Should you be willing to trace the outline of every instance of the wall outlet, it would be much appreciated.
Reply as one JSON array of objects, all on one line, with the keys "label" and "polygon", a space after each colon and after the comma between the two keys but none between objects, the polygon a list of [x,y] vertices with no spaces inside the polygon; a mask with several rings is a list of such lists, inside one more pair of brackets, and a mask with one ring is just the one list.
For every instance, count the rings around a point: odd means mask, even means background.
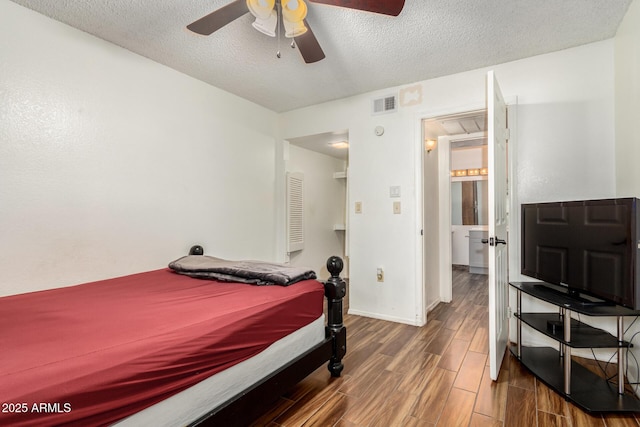
[{"label": "wall outlet", "polygon": [[380,282],[384,282],[384,272],[383,268],[377,268],[377,274],[376,272],[377,277],[377,281]]}]

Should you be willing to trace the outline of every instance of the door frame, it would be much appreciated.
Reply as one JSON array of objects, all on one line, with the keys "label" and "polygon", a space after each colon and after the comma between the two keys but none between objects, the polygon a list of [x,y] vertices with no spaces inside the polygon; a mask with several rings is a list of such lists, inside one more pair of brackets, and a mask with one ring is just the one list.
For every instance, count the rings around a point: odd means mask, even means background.
[{"label": "door frame", "polygon": [[[424,111],[415,115],[417,141],[416,142],[416,204],[418,224],[419,241],[416,247],[416,276],[418,285],[416,291],[416,303],[421,305],[415,309],[418,314],[417,324],[424,324],[428,323],[427,314],[427,284],[425,278],[424,248],[425,240],[421,234],[424,229],[424,143],[423,121],[445,116],[468,113],[475,111],[486,110],[486,99],[482,103],[472,103],[444,109],[437,109]],[[442,168],[448,168],[450,154],[447,146],[447,153],[441,153],[439,140],[438,145],[438,188],[439,232],[438,241],[440,253],[445,255],[439,257],[439,267],[440,293],[439,298],[441,302],[451,302],[452,296],[452,276],[446,272],[451,269],[450,175],[443,173]],[[508,149],[508,199],[509,224],[508,249],[509,275],[510,281],[520,271],[519,248],[520,234],[519,213],[519,203],[517,195],[517,177],[514,168],[517,157],[517,96],[505,96],[508,111],[510,134]],[[449,215],[445,220],[442,215]],[[443,231],[443,226],[447,231]]]}]

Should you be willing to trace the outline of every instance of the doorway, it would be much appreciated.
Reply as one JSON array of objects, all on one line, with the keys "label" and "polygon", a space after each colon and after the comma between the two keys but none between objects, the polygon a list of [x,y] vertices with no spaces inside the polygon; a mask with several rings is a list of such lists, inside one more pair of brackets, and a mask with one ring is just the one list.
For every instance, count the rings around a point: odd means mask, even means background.
[{"label": "doorway", "polygon": [[[454,225],[453,216],[460,214],[460,222],[462,223],[462,205],[452,206],[452,182],[467,183],[481,182],[485,180],[488,169],[486,150],[482,148],[486,143],[486,109],[477,108],[469,111],[422,119],[423,161],[422,173],[423,203],[423,280],[425,297],[425,312],[431,311],[439,302],[451,302],[453,297],[452,286],[452,265],[461,261],[453,255],[456,246],[456,255],[468,253],[468,230],[482,226],[467,224]],[[481,197],[470,205],[476,210],[464,216],[484,220]],[[483,194],[482,185],[472,187],[472,193]],[[468,263],[468,255],[462,261]],[[458,176],[452,177],[452,172]],[[471,222],[468,218],[465,222]]]},{"label": "doorway", "polygon": [[[517,245],[511,245],[511,238],[518,233],[518,227],[511,228],[509,212],[516,212],[517,200],[513,190],[516,186],[514,170],[516,146],[512,145],[515,134],[515,103],[506,103],[493,71],[488,71],[486,83],[486,126],[488,146],[488,236],[486,242],[489,246],[487,253],[488,263],[490,377],[496,381],[508,341],[509,305],[509,276],[508,259],[515,259]],[[430,162],[421,155],[420,183],[423,191],[419,193],[423,198],[422,215],[422,226],[430,225],[429,220],[436,224],[437,231],[428,237],[424,235],[419,251],[425,255],[437,258],[437,272],[429,272],[425,266],[429,264],[426,259],[421,259],[423,282],[422,290],[423,317],[426,321],[429,305],[437,299],[428,292],[439,292],[440,302],[451,302],[453,296],[451,273],[451,142],[454,136],[438,136],[436,156]],[[424,137],[420,142],[427,155],[435,151],[436,144],[425,137],[424,127],[420,133]],[[424,184],[435,177],[437,182],[437,193],[428,189],[435,187]],[[463,116],[468,113],[460,113],[453,116]],[[435,115],[427,118],[443,118]],[[430,167],[435,165],[435,172]]]},{"label": "doorway", "polygon": [[[291,265],[298,266],[302,265],[311,267],[317,274],[320,279],[327,280],[330,274],[326,267],[326,259],[333,254],[343,258],[345,266],[341,274],[344,278],[348,277],[348,221],[347,212],[348,184],[347,179],[349,130],[342,130],[287,139],[284,167],[285,174],[299,173],[303,178],[302,224],[297,226],[302,229],[303,249],[288,251],[285,258]],[[296,217],[300,218],[299,212]]]}]

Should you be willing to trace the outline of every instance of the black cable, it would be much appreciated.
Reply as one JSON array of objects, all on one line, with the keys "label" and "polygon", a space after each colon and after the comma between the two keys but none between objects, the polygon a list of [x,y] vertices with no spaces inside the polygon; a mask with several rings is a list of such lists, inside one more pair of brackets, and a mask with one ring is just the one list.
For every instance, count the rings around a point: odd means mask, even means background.
[{"label": "black cable", "polygon": [[[640,333],[639,331],[634,333],[628,341],[629,345],[626,349],[626,357],[625,376],[628,377],[629,354],[634,358],[636,365],[636,369],[637,375],[640,374],[640,366],[637,359],[633,353],[629,351],[634,338]],[[628,384],[632,384],[636,385],[634,392],[637,394],[638,388],[638,382],[630,383]],[[629,327],[635,322],[635,318],[634,320]]]},{"label": "black cable", "polygon": [[[611,384],[615,384],[612,380],[618,375],[617,373],[607,378],[607,373],[606,371],[613,358],[617,353],[617,351],[614,352],[607,361],[603,369],[599,361],[596,356],[593,348],[590,348],[594,359],[601,370],[606,381]],[[628,341],[630,345],[626,348],[627,356],[625,362],[625,377],[628,377],[628,373],[629,349],[631,347],[631,343],[633,339],[636,335],[640,334],[640,330],[633,335],[629,341]],[[637,320],[640,316],[636,316],[629,326],[624,330],[623,337]],[[631,353],[636,363],[637,370],[640,374],[640,366],[637,359],[633,353]],[[640,385],[640,382],[627,382],[627,384],[631,384]],[[580,313],[576,313],[578,314],[578,321],[580,321]],[[624,378],[617,380],[624,382]],[[637,386],[636,389],[637,392]]]},{"label": "black cable", "polygon": [[640,316],[636,316],[629,326],[625,329],[624,334],[626,334],[631,327],[636,321]]},{"label": "black cable", "polygon": [[[633,357],[635,362],[637,375],[640,375],[640,363],[633,353],[629,351],[633,340],[640,332],[638,331],[632,335],[632,336],[628,341],[629,344],[626,348],[625,373],[625,377],[628,377],[629,357],[629,353]],[[590,348],[595,362],[602,372],[606,381],[611,384],[615,384],[612,380],[618,375],[617,373],[607,378],[607,373],[606,371],[613,358],[617,353],[617,351],[614,352],[607,361],[604,368],[601,365],[595,354],[594,349]],[[623,337],[638,319],[640,316],[636,316],[629,326],[624,330]],[[636,382],[628,382],[627,380],[626,384],[632,385],[636,386],[634,390],[636,394],[637,394],[640,381]],[[577,313],[579,322],[581,322],[580,313]],[[618,381],[624,381],[624,378],[619,378]],[[620,363],[619,359],[617,363]]]},{"label": "black cable", "polygon": [[594,348],[590,348],[591,351],[595,362],[601,370],[606,381],[612,384],[614,384],[612,380],[614,378],[618,375],[616,374],[612,375],[611,377],[607,377],[607,373],[606,370],[608,366],[613,358],[617,353],[618,352],[614,352],[610,357],[606,363],[604,368],[603,369],[600,363],[600,362],[597,358],[593,349]]}]

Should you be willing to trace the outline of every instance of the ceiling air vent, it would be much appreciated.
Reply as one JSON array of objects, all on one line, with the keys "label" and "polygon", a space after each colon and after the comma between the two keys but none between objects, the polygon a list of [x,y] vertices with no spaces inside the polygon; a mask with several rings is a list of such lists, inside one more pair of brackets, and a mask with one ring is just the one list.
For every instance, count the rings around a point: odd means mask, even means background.
[{"label": "ceiling air vent", "polygon": [[389,113],[397,111],[397,97],[394,95],[393,95],[373,100],[373,114],[378,114]]}]

